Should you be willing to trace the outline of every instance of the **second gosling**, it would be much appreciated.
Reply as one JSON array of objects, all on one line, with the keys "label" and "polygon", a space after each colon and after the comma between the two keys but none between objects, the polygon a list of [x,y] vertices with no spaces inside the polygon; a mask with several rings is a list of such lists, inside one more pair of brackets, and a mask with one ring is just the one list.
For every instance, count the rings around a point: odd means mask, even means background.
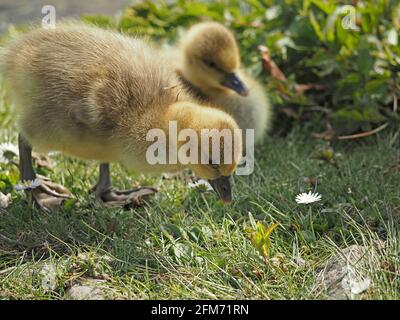
[{"label": "second gosling", "polygon": [[234,34],[222,24],[215,22],[203,22],[194,25],[187,31],[182,36],[177,47],[167,49],[166,52],[175,65],[176,70],[186,86],[202,100],[223,110],[234,117],[241,129],[255,129],[255,143],[262,142],[271,124],[272,110],[267,94],[259,82],[248,74],[241,66],[239,49]]},{"label": "second gosling", "polygon": [[[118,162],[139,172],[157,173],[180,170],[187,166],[201,178],[212,180],[215,188],[221,193],[230,191],[226,178],[234,172],[240,157],[233,158],[233,163],[182,164],[152,165],[146,161],[146,150],[153,143],[146,140],[146,135],[152,128],[159,128],[164,131],[168,140],[168,126],[170,121],[176,121],[179,129],[190,128],[199,133],[203,129],[227,129],[233,132],[238,127],[234,119],[220,110],[194,103],[192,98],[180,85],[174,71],[156,49],[143,40],[130,38],[118,33],[76,23],[61,23],[54,29],[35,29],[17,38],[8,45],[0,58],[18,115],[21,181],[38,179],[32,165],[31,153],[32,147],[41,152],[58,151],[83,159],[100,161],[100,177],[95,192],[103,202],[132,202],[137,190],[119,191],[112,188],[109,170],[109,162]],[[49,210],[71,195],[64,189],[43,178],[40,187],[32,191],[32,198],[42,209]],[[221,160],[224,153],[223,143],[219,155]]]}]

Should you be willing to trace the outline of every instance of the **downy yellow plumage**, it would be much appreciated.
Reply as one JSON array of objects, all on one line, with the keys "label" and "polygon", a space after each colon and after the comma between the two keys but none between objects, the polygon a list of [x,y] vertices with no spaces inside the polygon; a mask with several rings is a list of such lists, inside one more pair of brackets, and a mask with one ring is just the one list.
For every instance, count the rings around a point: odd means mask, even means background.
[{"label": "downy yellow plumage", "polygon": [[241,129],[255,129],[255,142],[261,142],[270,126],[272,113],[270,104],[264,88],[241,68],[238,45],[232,32],[222,25],[215,22],[204,22],[195,25],[183,35],[177,47],[166,49],[167,55],[174,64],[178,74],[189,89],[202,100],[219,108],[232,115],[237,122]]},{"label": "downy yellow plumage", "polygon": [[[238,127],[234,119],[218,109],[197,104],[189,93],[181,86],[177,76],[170,65],[157,50],[145,41],[127,37],[118,33],[84,25],[75,22],[59,23],[55,29],[36,29],[18,37],[7,46],[1,57],[6,79],[11,91],[18,114],[18,124],[21,135],[21,142],[25,149],[30,145],[40,151],[56,150],[66,154],[84,159],[97,160],[103,163],[115,161],[141,172],[154,173],[179,170],[183,168],[182,164],[158,165],[150,165],[146,160],[146,150],[152,142],[146,141],[146,134],[150,129],[157,128],[164,130],[168,138],[168,123],[172,120],[177,121],[179,129],[190,128],[200,133],[200,129],[228,129],[232,131]],[[234,170],[239,159],[235,159],[233,164],[208,165],[210,164],[188,165],[200,178],[215,179],[230,175]],[[33,173],[22,175],[24,179],[35,178]],[[225,151],[222,145],[221,154]],[[111,188],[107,180],[107,187]]]}]

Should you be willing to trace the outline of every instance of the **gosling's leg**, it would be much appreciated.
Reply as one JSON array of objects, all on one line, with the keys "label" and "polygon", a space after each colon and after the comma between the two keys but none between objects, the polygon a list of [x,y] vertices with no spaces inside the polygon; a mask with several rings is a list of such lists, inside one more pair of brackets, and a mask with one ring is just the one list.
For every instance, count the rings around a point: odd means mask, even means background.
[{"label": "gosling's leg", "polygon": [[144,187],[128,190],[122,191],[114,189],[112,186],[110,175],[110,169],[108,163],[100,164],[99,173],[99,180],[97,184],[94,189],[95,190],[96,198],[103,203],[106,207],[131,207],[135,208],[143,205],[143,198],[147,196],[157,192],[157,189],[150,187]]},{"label": "gosling's leg", "polygon": [[27,188],[25,191],[30,201],[35,205],[47,212],[58,208],[65,199],[72,198],[72,194],[69,190],[62,186],[52,182],[51,180],[45,177],[36,175],[32,163],[32,148],[23,136],[22,134],[19,134],[18,140],[20,159],[20,180],[24,182],[28,181],[39,180],[40,184],[37,188]]},{"label": "gosling's leg", "polygon": [[33,168],[32,161],[32,148],[30,145],[21,134],[19,134],[18,139],[19,156],[20,160],[19,162],[20,176],[20,180],[22,181],[35,180],[37,176],[36,175]]}]

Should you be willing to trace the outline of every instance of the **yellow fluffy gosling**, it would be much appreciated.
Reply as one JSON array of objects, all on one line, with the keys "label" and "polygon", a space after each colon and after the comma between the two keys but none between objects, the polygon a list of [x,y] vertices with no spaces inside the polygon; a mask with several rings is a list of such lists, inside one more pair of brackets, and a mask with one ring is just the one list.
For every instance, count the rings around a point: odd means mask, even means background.
[{"label": "yellow fluffy gosling", "polygon": [[253,78],[246,74],[240,65],[240,58],[238,46],[233,33],[221,24],[214,22],[204,22],[195,25],[184,34],[179,44],[179,48],[168,49],[168,54],[184,83],[199,97],[232,115],[237,122],[241,129],[255,129],[255,143],[261,142],[270,126],[271,116],[271,108],[264,88]]},{"label": "yellow fluffy gosling", "polygon": [[[234,158],[233,163],[186,165],[179,164],[150,165],[146,159],[146,149],[154,142],[146,141],[146,135],[151,128],[163,129],[168,139],[168,125],[171,120],[177,121],[178,129],[190,128],[199,133],[201,129],[227,129],[231,131],[238,128],[233,118],[217,109],[196,104],[188,93],[179,85],[179,81],[173,69],[162,57],[160,53],[143,40],[130,38],[118,33],[72,22],[59,24],[55,29],[37,29],[20,36],[7,46],[2,55],[1,60],[18,114],[21,180],[32,180],[37,178],[32,166],[31,147],[41,152],[53,150],[83,159],[97,160],[101,162],[99,182],[96,187],[96,195],[104,202],[124,202],[134,201],[137,190],[119,191],[112,188],[109,173],[109,162],[118,162],[137,171],[153,173],[178,170],[188,166],[201,178],[212,180],[221,197],[229,200],[229,185],[226,177],[232,174],[239,160]],[[58,185],[43,179],[41,186],[31,192],[34,201],[45,211],[58,205],[71,195]],[[219,156],[223,159],[224,147],[223,141]]]}]

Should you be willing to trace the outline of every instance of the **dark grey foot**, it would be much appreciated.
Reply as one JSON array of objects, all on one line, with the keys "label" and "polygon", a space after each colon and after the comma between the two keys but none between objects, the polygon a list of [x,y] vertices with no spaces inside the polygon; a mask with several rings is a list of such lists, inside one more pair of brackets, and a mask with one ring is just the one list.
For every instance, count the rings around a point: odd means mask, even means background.
[{"label": "dark grey foot", "polygon": [[106,207],[122,207],[127,209],[140,207],[144,205],[144,198],[148,196],[157,192],[157,189],[152,187],[144,187],[128,190],[123,191],[114,189],[111,184],[109,168],[109,164],[100,164],[100,174],[99,181],[94,190],[97,199]]},{"label": "dark grey foot", "polygon": [[114,207],[135,208],[140,207],[144,205],[144,198],[148,196],[157,192],[157,189],[150,187],[144,187],[125,191],[116,190],[114,189],[101,191],[99,190],[96,191],[96,196],[98,200],[100,200],[105,207]]},{"label": "dark grey foot", "polygon": [[19,139],[18,137],[20,159],[19,163],[20,171],[20,179],[23,183],[27,181],[39,181],[40,185],[30,188],[24,189],[31,203],[37,206],[41,209],[47,212],[55,210],[60,207],[65,200],[73,197],[70,191],[64,187],[51,181],[50,179],[42,176],[36,175],[32,163],[32,149],[30,145],[23,135],[19,133]]},{"label": "dark grey foot", "polygon": [[44,177],[38,176],[38,180],[42,183],[37,188],[31,189],[25,191],[30,201],[35,206],[47,212],[53,211],[58,209],[62,206],[63,202],[67,199],[73,198],[73,196],[69,190],[63,186],[53,182],[49,179]]}]

